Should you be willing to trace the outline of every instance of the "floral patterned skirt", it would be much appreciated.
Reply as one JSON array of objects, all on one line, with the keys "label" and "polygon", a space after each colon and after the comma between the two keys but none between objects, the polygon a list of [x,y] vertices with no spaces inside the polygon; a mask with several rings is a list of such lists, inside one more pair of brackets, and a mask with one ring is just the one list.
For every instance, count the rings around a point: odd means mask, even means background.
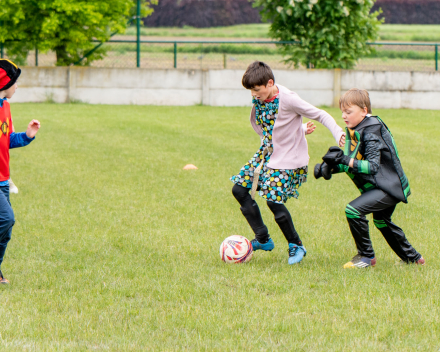
[{"label": "floral patterned skirt", "polygon": [[[290,197],[298,198],[299,194],[298,189],[307,179],[308,167],[304,166],[293,170],[281,169],[272,169],[267,167],[271,154],[266,154],[262,170],[260,174],[258,183],[259,187],[259,195],[269,201],[282,204],[286,202]],[[254,171],[262,161],[262,157],[264,146],[261,146],[260,148],[250,160],[243,166],[238,174],[230,178],[231,181],[240,186],[251,189],[253,181]]]}]

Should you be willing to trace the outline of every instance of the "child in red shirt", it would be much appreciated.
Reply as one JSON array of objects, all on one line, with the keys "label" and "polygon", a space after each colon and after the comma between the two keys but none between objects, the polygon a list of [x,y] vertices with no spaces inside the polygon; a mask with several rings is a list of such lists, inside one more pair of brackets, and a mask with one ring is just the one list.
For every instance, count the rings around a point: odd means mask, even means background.
[{"label": "child in red shirt", "polygon": [[[37,120],[32,120],[29,124],[26,132],[18,133],[12,132],[12,121],[9,103],[6,101],[13,96],[17,88],[17,80],[22,71],[11,61],[4,59],[0,59],[0,269],[8,243],[11,238],[12,228],[15,222],[14,215],[9,199],[9,149],[26,146],[33,140],[40,127],[40,122]],[[3,275],[0,270],[0,284],[8,284],[9,282]]]}]

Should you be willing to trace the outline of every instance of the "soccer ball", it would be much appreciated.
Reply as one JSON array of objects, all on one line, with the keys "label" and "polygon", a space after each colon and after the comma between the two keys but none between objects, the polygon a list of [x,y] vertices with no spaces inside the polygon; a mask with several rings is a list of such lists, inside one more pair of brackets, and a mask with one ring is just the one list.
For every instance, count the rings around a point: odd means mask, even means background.
[{"label": "soccer ball", "polygon": [[222,260],[226,263],[243,263],[247,262],[251,260],[253,254],[252,245],[248,239],[242,236],[238,235],[232,235],[234,236],[227,237],[222,243],[220,247],[220,256]]}]

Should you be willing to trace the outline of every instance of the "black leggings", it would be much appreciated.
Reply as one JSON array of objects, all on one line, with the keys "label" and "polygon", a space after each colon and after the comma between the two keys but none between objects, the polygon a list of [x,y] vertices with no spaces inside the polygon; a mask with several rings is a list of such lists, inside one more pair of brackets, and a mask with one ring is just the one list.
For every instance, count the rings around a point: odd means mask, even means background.
[{"label": "black leggings", "polygon": [[[256,239],[261,243],[265,243],[269,240],[270,236],[267,228],[263,221],[259,208],[256,202],[252,199],[248,189],[238,185],[233,185],[232,192],[234,196],[240,204],[240,209],[255,234]],[[297,232],[296,232],[290,213],[284,204],[280,204],[269,201],[267,201],[267,205],[274,215],[275,220],[279,226],[285,237],[288,242],[302,246],[302,243]]]},{"label": "black leggings", "polygon": [[373,257],[375,256],[369,234],[368,220],[366,219],[365,215],[372,213],[374,224],[382,234],[389,245],[393,250],[403,261],[410,262],[414,262],[421,258],[421,256],[408,241],[402,229],[392,222],[391,218],[396,206],[400,201],[379,189],[374,189],[363,194],[348,204],[346,208],[346,214],[349,225],[358,250],[358,254],[367,257]]}]

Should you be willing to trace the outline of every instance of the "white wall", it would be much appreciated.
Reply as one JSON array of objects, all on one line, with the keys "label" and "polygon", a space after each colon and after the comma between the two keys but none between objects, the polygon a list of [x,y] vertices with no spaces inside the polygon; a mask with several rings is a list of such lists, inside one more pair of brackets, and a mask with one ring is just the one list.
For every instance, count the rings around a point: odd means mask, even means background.
[{"label": "white wall", "polygon": [[345,91],[353,87],[363,88],[369,91],[373,107],[378,108],[400,108],[423,109],[440,109],[440,73],[418,72],[396,72],[354,71],[347,71],[342,73],[341,90]]},{"label": "white wall", "polygon": [[[60,67],[50,68],[31,67],[23,69],[19,82],[19,89],[12,100],[18,102],[42,102],[52,100],[57,102],[80,101],[93,104],[188,105],[200,104],[216,106],[247,106],[251,104],[250,92],[244,89],[241,84],[243,70],[183,70],[179,69],[161,70],[110,68]],[[414,72],[347,71],[335,70],[274,70],[276,82],[283,85],[296,92],[305,100],[315,105],[336,105],[341,93],[353,87],[362,88],[369,90],[374,108],[440,109],[440,73]]]}]

